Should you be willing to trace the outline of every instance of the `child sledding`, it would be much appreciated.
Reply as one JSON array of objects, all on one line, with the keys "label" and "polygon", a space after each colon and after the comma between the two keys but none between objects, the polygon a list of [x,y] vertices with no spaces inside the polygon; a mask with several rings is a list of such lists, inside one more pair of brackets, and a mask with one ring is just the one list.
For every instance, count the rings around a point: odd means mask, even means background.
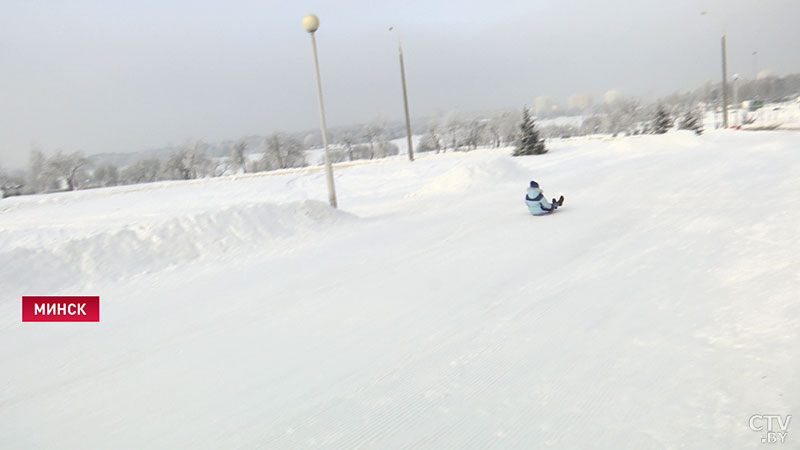
[{"label": "child sledding", "polygon": [[537,216],[552,214],[559,207],[563,205],[564,199],[563,194],[557,201],[554,197],[551,202],[546,200],[537,182],[531,180],[525,199],[526,204],[531,214]]}]

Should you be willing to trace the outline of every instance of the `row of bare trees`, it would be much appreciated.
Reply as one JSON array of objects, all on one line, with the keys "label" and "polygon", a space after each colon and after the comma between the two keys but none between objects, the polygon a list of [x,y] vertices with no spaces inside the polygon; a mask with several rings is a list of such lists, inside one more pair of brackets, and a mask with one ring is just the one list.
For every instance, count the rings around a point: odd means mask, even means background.
[{"label": "row of bare trees", "polygon": [[0,169],[0,196],[40,193],[144,183],[165,180],[186,180],[219,176],[232,173],[257,172],[307,165],[304,149],[297,139],[275,134],[264,139],[260,158],[250,159],[246,153],[246,143],[243,139],[234,144],[229,158],[212,158],[202,143],[193,140],[172,150],[166,157],[141,159],[122,169],[110,163],[93,165],[81,152],[70,152],[59,151],[49,157],[37,148],[31,151],[26,176],[10,175]]},{"label": "row of bare trees", "polygon": [[28,170],[22,193],[34,193],[62,191],[148,182],[169,179],[189,179],[220,174],[219,165],[206,156],[197,143],[192,143],[177,148],[163,161],[156,158],[140,160],[122,170],[112,164],[108,163],[92,166],[87,158],[80,152],[69,153],[60,151],[48,157],[40,150],[33,150],[30,155]]},{"label": "row of bare trees", "polygon": [[[600,134],[607,134],[613,136],[658,133],[664,129],[664,122],[656,124],[656,119],[659,115],[671,117],[678,128],[702,131],[702,108],[696,104],[657,102],[645,103],[635,98],[620,98],[613,102],[604,104],[595,108],[584,116],[562,121],[546,121],[537,125],[542,138],[551,139]],[[494,148],[515,146],[518,142],[520,134],[520,114],[514,110],[476,116],[454,113],[430,119],[427,127],[415,149],[419,152],[469,151],[478,148]]]},{"label": "row of bare trees", "polygon": [[397,137],[393,131],[388,129],[383,119],[379,118],[362,126],[360,130],[351,128],[334,135],[334,143],[329,150],[329,156],[332,162],[379,159],[399,155],[399,147],[390,141],[393,137]]},{"label": "row of bare trees", "polygon": [[[259,147],[247,148],[253,140],[241,139],[232,144],[227,158],[211,158],[205,145],[197,141],[190,141],[174,149],[167,156],[141,159],[126,167],[121,168],[109,163],[94,165],[80,152],[70,153],[59,151],[49,157],[39,150],[32,150],[26,177],[13,177],[0,170],[0,190],[1,195],[52,192],[169,180],[186,180],[241,173],[252,173],[307,166],[306,146],[314,146],[314,141],[304,144],[297,137],[278,133],[263,138]],[[365,125],[361,134],[344,136],[340,145],[335,145],[331,150],[331,157],[334,162],[361,159],[381,158],[398,154],[399,148],[389,141],[381,121]]]},{"label": "row of bare trees", "polygon": [[483,147],[496,148],[513,145],[517,138],[519,118],[519,113],[506,111],[481,116],[452,112],[443,116],[436,116],[428,120],[426,132],[422,136],[417,147],[417,151],[424,152],[467,151]]},{"label": "row of bare trees", "polygon": [[4,198],[8,196],[20,194],[25,184],[25,179],[21,176],[9,173],[0,166],[0,198]]},{"label": "row of bare trees", "polygon": [[[240,173],[249,173],[307,166],[306,145],[294,136],[275,133],[264,138],[259,149],[248,149],[248,141],[243,139],[233,143],[228,158],[210,158],[202,142],[192,141],[174,149],[164,158],[142,159],[121,169],[109,163],[93,166],[81,152],[70,153],[59,151],[47,158],[40,150],[32,150],[26,180],[0,172],[0,187],[6,195],[10,192],[36,193],[142,183],[164,180],[186,180]],[[513,110],[480,115],[471,115],[455,112],[429,119],[426,129],[415,148],[419,152],[469,151],[480,147],[496,148],[515,145],[518,139],[520,115]],[[614,135],[649,133],[656,106],[642,104],[639,100],[623,98],[598,108],[594,114],[584,117],[579,125],[539,125],[542,138],[557,138],[602,133]],[[376,120],[363,126],[360,131],[350,130],[340,133],[330,151],[331,162],[336,162],[383,158],[399,154],[399,147],[390,141],[391,134],[382,120]],[[693,110],[687,110],[679,122],[683,127],[695,129],[700,116]],[[669,108],[661,107],[659,114],[679,118],[678,105],[673,105]]]},{"label": "row of bare trees", "polygon": [[254,159],[247,149],[247,142],[243,139],[236,142],[231,148],[230,154],[223,166],[224,172],[232,174],[241,173],[250,173],[292,168],[304,167],[308,165],[304,146],[297,138],[283,135],[279,133],[275,133],[270,136],[263,138],[260,150]]}]

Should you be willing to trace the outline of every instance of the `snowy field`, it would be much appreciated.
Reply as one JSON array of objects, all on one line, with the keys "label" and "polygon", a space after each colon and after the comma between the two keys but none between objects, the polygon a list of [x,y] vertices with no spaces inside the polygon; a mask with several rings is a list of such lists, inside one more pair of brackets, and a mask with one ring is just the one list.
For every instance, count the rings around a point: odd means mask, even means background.
[{"label": "snowy field", "polygon": [[[336,169],[340,210],[327,208],[323,170],[311,168],[284,173],[152,184],[0,200],[0,448],[7,449],[723,449],[760,449],[763,434],[747,428],[753,414],[791,414],[800,403],[800,207],[800,132],[719,131],[697,137],[688,132],[615,139],[587,138],[551,142],[547,155],[511,159],[509,149],[423,156],[413,164],[398,158]],[[101,323],[20,323],[21,295],[100,295]],[[528,180],[537,179],[548,197],[567,196],[564,208],[550,217],[530,217],[523,202]],[[800,448],[800,424],[791,424],[784,448]]]}]

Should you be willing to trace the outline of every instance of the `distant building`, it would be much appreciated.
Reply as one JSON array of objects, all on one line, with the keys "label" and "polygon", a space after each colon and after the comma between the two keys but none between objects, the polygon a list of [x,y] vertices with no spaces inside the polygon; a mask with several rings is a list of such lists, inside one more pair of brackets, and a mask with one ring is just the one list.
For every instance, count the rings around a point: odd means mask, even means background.
[{"label": "distant building", "polygon": [[589,108],[593,105],[593,97],[591,93],[578,93],[574,94],[568,98],[568,108],[570,109],[583,111]]},{"label": "distant building", "polygon": [[548,115],[558,107],[551,97],[547,96],[540,96],[535,99],[534,104],[534,110],[536,115],[541,116]]},{"label": "distant building", "polygon": [[607,91],[604,95],[604,102],[608,104],[614,103],[622,99],[622,94],[619,90],[614,89]]}]

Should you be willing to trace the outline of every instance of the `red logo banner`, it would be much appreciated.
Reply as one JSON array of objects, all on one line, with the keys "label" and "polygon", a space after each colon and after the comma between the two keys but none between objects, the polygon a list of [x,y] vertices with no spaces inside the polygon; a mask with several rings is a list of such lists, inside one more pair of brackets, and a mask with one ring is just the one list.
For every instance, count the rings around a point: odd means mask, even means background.
[{"label": "red logo banner", "polygon": [[22,296],[22,322],[99,322],[99,296]]}]

